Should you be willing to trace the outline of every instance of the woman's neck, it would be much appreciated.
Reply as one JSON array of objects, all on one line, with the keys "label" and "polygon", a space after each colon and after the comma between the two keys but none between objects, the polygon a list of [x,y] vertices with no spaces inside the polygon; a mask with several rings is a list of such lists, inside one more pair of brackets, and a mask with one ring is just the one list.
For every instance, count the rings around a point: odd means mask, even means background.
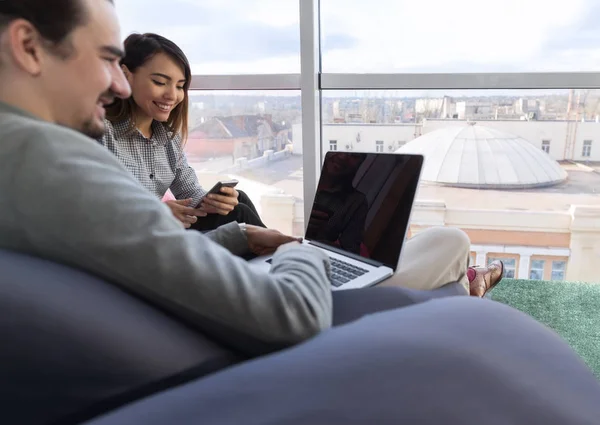
[{"label": "woman's neck", "polygon": [[152,117],[144,115],[138,113],[135,117],[135,124],[137,129],[148,139],[152,137],[152,124],[153,120]]}]

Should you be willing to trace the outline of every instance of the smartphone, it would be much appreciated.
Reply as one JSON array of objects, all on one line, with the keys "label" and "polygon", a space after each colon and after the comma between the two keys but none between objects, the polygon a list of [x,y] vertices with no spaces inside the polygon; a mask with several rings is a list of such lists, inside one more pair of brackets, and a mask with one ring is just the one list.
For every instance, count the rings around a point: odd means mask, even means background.
[{"label": "smartphone", "polygon": [[228,180],[224,181],[220,181],[215,184],[210,190],[208,193],[211,194],[221,194],[221,188],[224,187],[230,187],[232,188],[236,186],[239,182],[236,180]]}]

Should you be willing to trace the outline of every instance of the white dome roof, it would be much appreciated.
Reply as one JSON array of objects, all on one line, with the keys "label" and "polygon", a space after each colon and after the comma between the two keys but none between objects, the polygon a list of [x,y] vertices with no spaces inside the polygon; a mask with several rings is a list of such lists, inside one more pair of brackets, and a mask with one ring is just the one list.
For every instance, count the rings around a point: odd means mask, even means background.
[{"label": "white dome roof", "polygon": [[396,151],[400,153],[415,153],[424,155],[425,159],[422,175],[422,180],[458,187],[498,189],[514,189],[547,186],[559,183],[566,179],[567,173],[546,153],[520,137],[502,132],[488,127],[470,124],[465,126],[444,128],[424,135],[408,143]]}]

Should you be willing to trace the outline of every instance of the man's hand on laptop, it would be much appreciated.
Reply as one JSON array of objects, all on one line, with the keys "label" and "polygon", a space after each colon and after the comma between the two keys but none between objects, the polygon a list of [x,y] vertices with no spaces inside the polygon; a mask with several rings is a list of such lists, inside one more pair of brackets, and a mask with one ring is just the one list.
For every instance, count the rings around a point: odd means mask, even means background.
[{"label": "man's hand on laptop", "polygon": [[251,225],[246,225],[246,233],[248,241],[248,245],[251,252],[257,255],[266,255],[271,254],[276,251],[279,246],[292,242],[301,242],[303,238],[297,238],[285,235],[278,231],[273,229],[268,229]]}]

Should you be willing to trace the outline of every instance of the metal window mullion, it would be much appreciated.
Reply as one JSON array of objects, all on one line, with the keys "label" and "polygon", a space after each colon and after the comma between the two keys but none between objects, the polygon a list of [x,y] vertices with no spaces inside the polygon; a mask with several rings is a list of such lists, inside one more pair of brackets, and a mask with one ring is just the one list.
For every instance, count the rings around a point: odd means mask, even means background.
[{"label": "metal window mullion", "polygon": [[301,69],[301,77],[300,81],[302,105],[302,133],[303,167],[304,213],[304,225],[306,229],[320,173],[321,161],[321,107],[320,76],[321,65],[320,56],[320,41],[319,0],[298,0],[300,11]]},{"label": "metal window mullion", "polygon": [[193,90],[256,90],[300,90],[300,74],[250,74],[248,75],[193,75],[190,89]]},{"label": "metal window mullion", "polygon": [[376,74],[323,73],[321,77],[321,89],[326,90],[358,90],[362,89],[403,90],[417,89],[422,90],[438,90],[501,89],[505,90],[520,89],[600,89],[600,73],[584,72],[576,72],[574,73],[454,73]]}]

